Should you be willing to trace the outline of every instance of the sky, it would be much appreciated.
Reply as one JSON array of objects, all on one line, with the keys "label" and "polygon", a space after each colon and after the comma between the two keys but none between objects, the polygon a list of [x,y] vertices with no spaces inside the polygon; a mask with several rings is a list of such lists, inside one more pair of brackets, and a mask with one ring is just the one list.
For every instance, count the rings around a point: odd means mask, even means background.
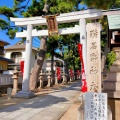
[{"label": "sky", "polygon": [[[11,39],[6,35],[5,31],[1,30],[0,31],[0,39],[3,40],[4,40],[10,43],[10,46],[18,42],[20,39],[9,40]],[[13,3],[13,0],[0,0],[0,6],[7,6],[12,7]],[[3,18],[3,16],[0,16],[0,18]]]},{"label": "sky", "polygon": [[[12,46],[17,43],[22,39],[20,38],[10,39],[9,36],[6,35],[5,31],[1,30],[0,31],[0,39],[5,41],[11,44],[5,47],[7,47]],[[13,5],[13,0],[0,0],[0,6],[5,6],[12,7]],[[35,38],[34,36],[33,41],[32,47],[33,45],[33,47],[37,47],[38,48],[40,44],[40,41],[36,38],[38,37]],[[4,19],[6,18],[0,15],[0,18],[4,18]],[[29,2],[29,4],[30,4],[30,3]],[[13,24],[14,24],[14,23],[13,22]]]},{"label": "sky", "polygon": [[[1,30],[0,31],[0,39],[5,41],[11,44],[8,46],[7,47],[11,46],[17,43],[21,40],[20,38],[16,38],[11,40],[9,37],[9,36],[6,35],[5,31]],[[13,0],[0,0],[0,6],[5,6],[12,7],[13,5]],[[36,38],[38,37],[34,38],[33,37],[33,42],[32,46],[35,47],[37,47],[38,48],[40,44],[39,40]],[[87,6],[85,5],[78,4],[79,9],[84,9],[82,8],[87,9]],[[4,17],[0,15],[0,18],[4,18]],[[32,2],[29,2],[29,6],[31,3]]]}]

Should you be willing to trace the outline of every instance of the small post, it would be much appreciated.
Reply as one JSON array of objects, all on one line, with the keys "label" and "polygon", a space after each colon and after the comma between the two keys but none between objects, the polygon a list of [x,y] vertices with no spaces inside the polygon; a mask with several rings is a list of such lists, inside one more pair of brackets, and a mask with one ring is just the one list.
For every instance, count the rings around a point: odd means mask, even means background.
[{"label": "small post", "polygon": [[13,76],[12,75],[13,81],[13,87],[12,94],[15,95],[18,91],[18,72],[17,67],[14,67]]},{"label": "small post", "polygon": [[58,80],[57,75],[57,71],[55,71],[55,85],[58,85]]},{"label": "small post", "polygon": [[73,69],[72,71],[72,69],[69,70],[70,81],[71,83],[74,79]]},{"label": "small post", "polygon": [[50,71],[46,74],[48,75],[47,79],[48,77],[48,82],[47,87],[51,87],[52,86],[51,77],[51,72]]},{"label": "small post", "polygon": [[65,73],[63,73],[63,77],[62,75],[63,79],[62,83],[64,84],[67,84],[67,78]]},{"label": "small post", "polygon": [[7,95],[9,101],[11,98],[12,88],[7,88]]},{"label": "small post", "polygon": [[74,81],[73,80],[71,76],[70,78],[70,82]]}]

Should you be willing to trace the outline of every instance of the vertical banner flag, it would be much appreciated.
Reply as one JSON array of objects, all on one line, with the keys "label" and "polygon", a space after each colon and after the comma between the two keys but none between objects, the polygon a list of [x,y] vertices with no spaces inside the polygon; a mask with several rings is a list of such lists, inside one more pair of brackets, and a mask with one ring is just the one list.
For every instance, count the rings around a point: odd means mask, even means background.
[{"label": "vertical banner flag", "polygon": [[23,77],[24,69],[24,61],[21,61],[20,64],[20,69]]},{"label": "vertical banner flag", "polygon": [[79,79],[81,75],[81,71],[79,70],[77,70],[77,78]]},{"label": "vertical banner flag", "polygon": [[57,67],[57,79],[60,80],[61,78],[61,72],[60,67]]},{"label": "vertical banner flag", "polygon": [[81,91],[83,92],[87,92],[87,85],[85,73],[84,67],[84,63],[82,55],[82,44],[78,43],[78,50],[80,57],[80,58],[82,65],[82,87]]},{"label": "vertical banner flag", "polygon": [[74,76],[72,68],[71,70],[70,68],[69,73],[71,78],[75,77]]}]

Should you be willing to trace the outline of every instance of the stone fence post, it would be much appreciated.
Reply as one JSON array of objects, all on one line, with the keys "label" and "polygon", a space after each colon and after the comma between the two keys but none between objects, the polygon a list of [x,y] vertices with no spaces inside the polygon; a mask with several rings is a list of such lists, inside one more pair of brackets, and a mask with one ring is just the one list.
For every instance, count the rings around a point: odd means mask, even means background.
[{"label": "stone fence post", "polygon": [[57,71],[55,71],[55,85],[58,85],[58,82]]}]

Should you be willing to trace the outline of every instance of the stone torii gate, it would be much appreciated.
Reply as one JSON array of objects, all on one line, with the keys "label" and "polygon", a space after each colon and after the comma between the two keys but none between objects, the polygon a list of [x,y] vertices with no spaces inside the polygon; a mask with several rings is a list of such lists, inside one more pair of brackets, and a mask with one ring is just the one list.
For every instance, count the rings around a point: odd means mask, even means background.
[{"label": "stone torii gate", "polygon": [[[27,25],[27,31],[19,32],[16,33],[16,37],[19,38],[26,37],[26,49],[25,53],[27,57],[25,58],[24,73],[22,85],[22,90],[16,94],[16,97],[20,97],[29,98],[34,96],[34,93],[29,90],[30,74],[30,67],[31,57],[32,41],[32,37],[37,36],[48,36],[48,30],[39,30],[33,29],[33,26],[43,25],[47,25],[46,19],[41,16],[40,17],[22,18],[10,18],[11,21],[16,23],[15,24],[15,25],[21,27],[26,27]],[[79,25],[75,25],[75,27],[65,28],[59,29],[59,35],[74,34],[80,34],[80,42],[83,46],[83,58],[85,66],[85,73],[87,69],[87,64],[86,66],[87,60],[87,54],[86,49],[87,51],[86,36],[86,19],[98,19],[102,17],[102,11],[100,10],[91,9],[91,10],[80,11],[68,13],[60,14],[61,15],[56,17],[58,24],[64,23],[75,22],[79,21]]]}]

